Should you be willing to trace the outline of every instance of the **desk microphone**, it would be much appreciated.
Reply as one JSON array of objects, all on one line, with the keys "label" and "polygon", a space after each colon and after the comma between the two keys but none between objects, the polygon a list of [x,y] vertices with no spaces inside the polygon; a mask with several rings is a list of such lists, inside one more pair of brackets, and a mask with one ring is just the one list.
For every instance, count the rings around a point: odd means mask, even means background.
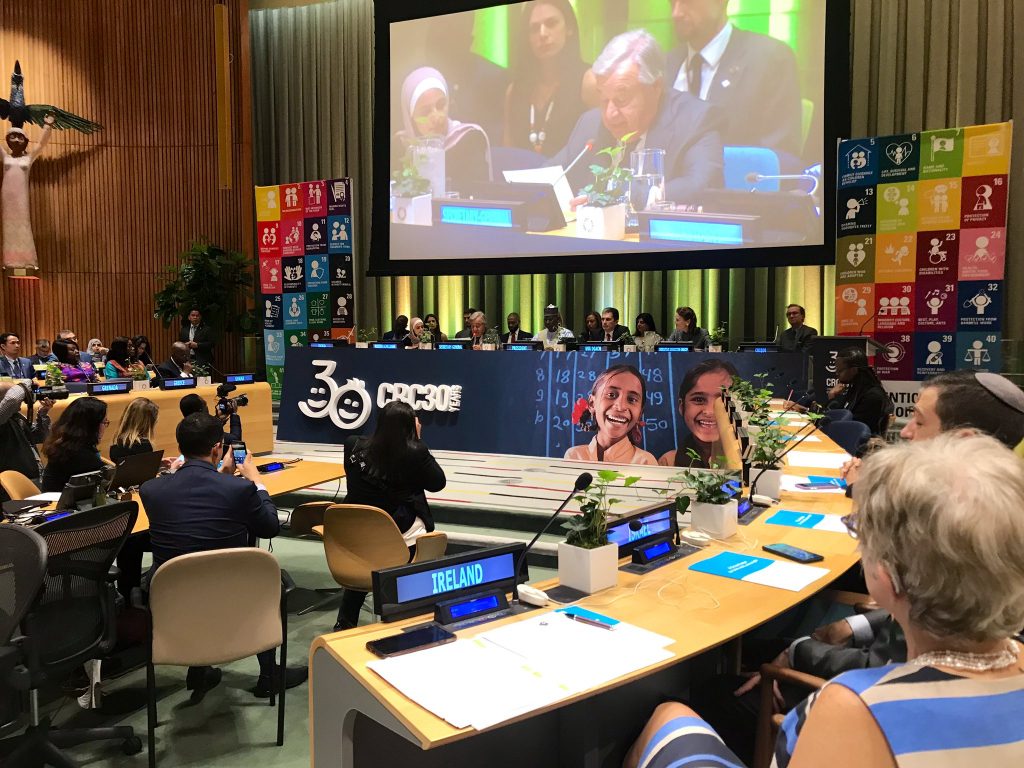
[{"label": "desk microphone", "polygon": [[775,333],[773,339],[771,343],[773,344],[777,344],[779,337],[780,327],[777,323]]},{"label": "desk microphone", "polygon": [[595,139],[590,139],[585,145],[583,149],[556,180],[553,184],[558,182],[568,174],[584,155],[591,151],[595,143]]},{"label": "desk microphone", "polygon": [[810,181],[812,185],[811,189],[805,193],[811,197],[815,196],[820,185],[820,178],[810,173],[791,174],[769,175],[752,172],[746,175],[745,181],[750,184],[757,184],[763,181]]},{"label": "desk microphone", "polygon": [[572,490],[559,506],[541,529],[534,537],[520,555],[515,566],[513,590],[513,599],[519,601],[519,579],[523,564],[530,550],[547,530],[575,494],[581,492],[591,485],[593,478],[592,474],[588,472],[583,472],[576,479]]},{"label": "desk microphone", "polygon": [[862,336],[866,327],[878,314],[877,308],[876,310],[861,326],[858,332],[858,336]]},{"label": "desk microphone", "polygon": [[[781,459],[797,447],[815,432],[819,428],[816,421],[809,422],[811,429],[797,440],[793,441],[777,458],[779,468],[781,468]],[[756,503],[754,500],[757,483],[765,472],[770,469],[766,465],[751,482],[749,496],[752,503]],[[801,427],[794,436],[798,435],[807,427]],[[769,504],[758,504],[758,506],[769,506]]]}]

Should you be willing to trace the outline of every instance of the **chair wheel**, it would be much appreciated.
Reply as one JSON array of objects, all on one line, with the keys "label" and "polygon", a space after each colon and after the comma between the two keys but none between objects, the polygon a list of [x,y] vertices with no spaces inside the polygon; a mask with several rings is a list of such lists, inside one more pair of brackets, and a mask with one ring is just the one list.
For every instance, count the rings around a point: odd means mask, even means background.
[{"label": "chair wheel", "polygon": [[135,755],[142,751],[143,745],[141,739],[135,735],[124,740],[121,746],[122,750],[125,755]]}]

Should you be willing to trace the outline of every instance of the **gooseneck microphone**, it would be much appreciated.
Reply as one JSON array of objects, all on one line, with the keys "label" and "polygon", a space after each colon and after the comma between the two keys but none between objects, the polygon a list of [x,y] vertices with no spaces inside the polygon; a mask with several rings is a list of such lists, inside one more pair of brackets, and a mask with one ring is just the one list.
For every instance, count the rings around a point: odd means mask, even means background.
[{"label": "gooseneck microphone", "polygon": [[[780,463],[781,459],[797,447],[808,438],[819,428],[817,421],[812,421],[808,424],[812,427],[807,433],[801,436],[798,440],[794,440],[777,458]],[[750,484],[750,498],[752,502],[755,495],[757,483],[763,474],[771,468],[766,466],[757,475]],[[796,437],[806,427],[801,427],[792,437]],[[779,466],[781,469],[781,462]]]},{"label": "gooseneck microphone", "polygon": [[590,139],[578,155],[574,158],[563,172],[560,177],[557,178],[554,183],[556,183],[566,176],[572,169],[582,158],[586,154],[591,151],[595,143],[595,139]]},{"label": "gooseneck microphone", "polygon": [[529,552],[539,539],[548,529],[575,494],[579,493],[589,487],[593,481],[593,475],[588,472],[583,472],[577,477],[572,490],[561,503],[542,528],[534,537],[520,555],[516,563],[514,576],[513,595],[514,601],[519,599],[518,593],[519,579],[523,565]]}]

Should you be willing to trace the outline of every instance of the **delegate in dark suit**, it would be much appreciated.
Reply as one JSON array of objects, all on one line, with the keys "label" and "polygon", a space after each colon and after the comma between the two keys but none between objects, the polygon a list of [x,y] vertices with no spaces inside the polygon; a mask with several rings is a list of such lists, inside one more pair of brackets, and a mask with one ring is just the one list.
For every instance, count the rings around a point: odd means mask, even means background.
[{"label": "delegate in dark suit", "polygon": [[210,328],[204,324],[198,325],[195,329],[194,338],[190,340],[190,324],[186,323],[182,328],[178,338],[180,342],[188,343],[191,340],[197,344],[196,348],[192,350],[194,362],[204,366],[211,366],[213,362],[213,355],[212,351],[214,344],[212,337],[212,332]]},{"label": "delegate in dark suit", "polygon": [[788,327],[780,336],[778,344],[780,351],[790,352],[801,351],[805,348],[809,341],[818,335],[815,329],[806,325]]},{"label": "delegate in dark suit", "polygon": [[[666,199],[680,204],[699,199],[702,192],[709,188],[722,188],[723,151],[720,131],[724,125],[721,113],[714,107],[690,95],[666,89],[653,122],[647,131],[643,147],[665,149]],[[594,154],[581,159],[567,175],[573,191],[577,192],[594,180],[588,166],[595,164],[608,166],[609,156],[595,154],[602,148],[615,145],[617,141],[603,123],[600,109],[592,109],[581,116],[571,134],[567,145],[549,161],[567,167],[590,140],[594,140]]]},{"label": "delegate in dark suit", "polygon": [[34,375],[34,371],[30,359],[24,357],[10,358],[5,355],[0,355],[0,376],[9,377],[16,379],[31,379]]},{"label": "delegate in dark suit", "polygon": [[[763,146],[799,159],[802,154],[802,103],[795,55],[788,45],[766,35],[734,28],[707,94],[707,101],[725,110],[725,126],[722,132],[723,143],[727,146]],[[673,84],[690,56],[685,42],[668,53],[667,82]]]},{"label": "delegate in dark suit", "polygon": [[519,329],[515,333],[515,339],[511,339],[513,333],[509,332],[501,335],[501,343],[512,343],[516,341],[528,341],[533,339],[533,333],[527,330]]}]

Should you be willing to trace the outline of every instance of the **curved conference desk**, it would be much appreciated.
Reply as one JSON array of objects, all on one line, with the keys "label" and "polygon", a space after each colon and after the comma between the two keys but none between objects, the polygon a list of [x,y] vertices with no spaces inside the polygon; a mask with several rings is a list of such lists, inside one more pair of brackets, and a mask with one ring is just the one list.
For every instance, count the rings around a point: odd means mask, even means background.
[{"label": "curved conference desk", "polygon": [[[658,702],[680,697],[689,684],[692,660],[731,641],[815,595],[858,561],[855,541],[845,534],[771,525],[765,522],[778,508],[847,515],[852,502],[843,495],[811,492],[783,492],[782,503],[768,510],[724,544],[714,543],[708,548],[640,577],[620,571],[617,586],[582,599],[580,605],[673,639],[669,659],[485,730],[457,729],[409,699],[366,666],[374,657],[364,644],[431,619],[428,615],[389,624],[374,624],[319,637],[311,648],[310,717],[312,762],[318,768],[337,766],[617,766]],[[821,554],[829,573],[797,593],[690,571],[689,566],[726,549],[773,558],[760,547],[770,542],[783,542]],[[841,450],[823,435],[819,442],[801,444],[802,454],[841,454]],[[457,632],[462,639],[535,614],[531,612]],[[787,466],[785,474],[838,476],[838,470]]]}]

